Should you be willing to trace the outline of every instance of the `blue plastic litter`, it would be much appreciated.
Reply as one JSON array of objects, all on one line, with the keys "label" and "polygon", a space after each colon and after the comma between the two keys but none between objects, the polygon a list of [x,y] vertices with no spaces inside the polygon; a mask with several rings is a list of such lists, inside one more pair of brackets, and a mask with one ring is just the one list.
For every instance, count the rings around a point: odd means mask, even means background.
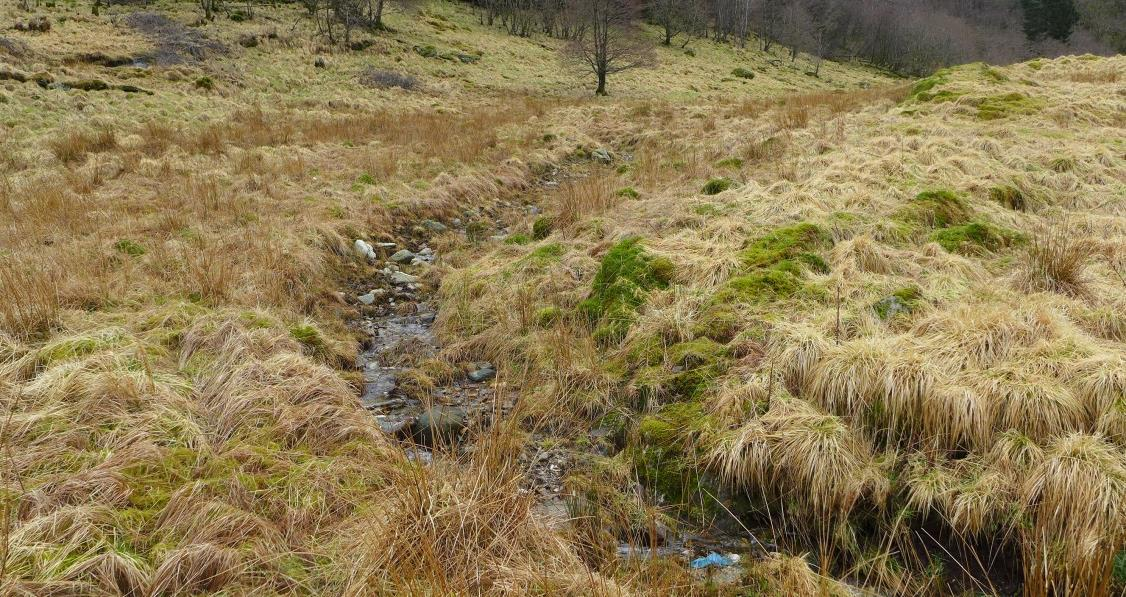
[{"label": "blue plastic litter", "polygon": [[710,552],[707,556],[698,558],[692,561],[689,565],[694,569],[703,569],[712,566],[721,568],[730,566],[734,564],[734,559],[714,552]]}]

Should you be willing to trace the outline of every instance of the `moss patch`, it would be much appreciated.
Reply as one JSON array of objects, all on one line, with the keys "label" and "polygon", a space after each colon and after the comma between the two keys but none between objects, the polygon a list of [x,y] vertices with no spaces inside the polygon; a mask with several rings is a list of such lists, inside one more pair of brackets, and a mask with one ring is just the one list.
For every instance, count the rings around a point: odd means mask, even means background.
[{"label": "moss patch", "polygon": [[636,311],[645,301],[649,291],[668,287],[672,279],[673,269],[672,263],[666,259],[654,257],[646,252],[638,237],[632,237],[623,240],[613,246],[605,256],[595,277],[590,295],[578,307],[595,327],[595,335],[600,341],[609,342],[621,341],[634,319]]},{"label": "moss patch", "polygon": [[630,448],[637,475],[644,485],[672,502],[691,508],[691,504],[701,496],[702,480],[696,437],[711,427],[711,423],[699,402],[686,402],[667,405],[655,414],[646,417],[638,424],[637,443]]},{"label": "moss patch", "polygon": [[815,224],[804,222],[776,229],[768,234],[749,243],[740,255],[744,264],[749,268],[757,268],[771,266],[785,260],[797,259],[808,264],[817,271],[828,271],[828,266],[814,251],[825,249],[831,246],[831,238],[825,230]]},{"label": "moss patch", "polygon": [[1040,99],[1031,97],[1021,93],[1016,92],[1008,94],[983,98],[978,104],[978,118],[984,120],[994,120],[1017,115],[1027,115],[1039,112],[1043,107],[1045,102]]},{"label": "moss patch", "polygon": [[716,195],[730,189],[734,184],[732,180],[725,177],[709,179],[702,188],[702,193],[706,195]]},{"label": "moss patch", "polygon": [[1010,209],[1018,211],[1025,211],[1027,208],[1027,203],[1022,191],[1010,185],[992,187],[989,191],[989,195],[990,199]]},{"label": "moss patch", "polygon": [[994,251],[1023,242],[1026,238],[1018,232],[1000,227],[983,221],[976,221],[963,225],[951,227],[936,231],[931,236],[931,240],[939,244],[948,251],[969,254],[980,254],[984,252]]},{"label": "moss patch", "polygon": [[923,223],[930,226],[941,228],[966,222],[972,214],[972,210],[964,200],[953,192],[944,189],[921,191],[900,214],[907,219]]}]

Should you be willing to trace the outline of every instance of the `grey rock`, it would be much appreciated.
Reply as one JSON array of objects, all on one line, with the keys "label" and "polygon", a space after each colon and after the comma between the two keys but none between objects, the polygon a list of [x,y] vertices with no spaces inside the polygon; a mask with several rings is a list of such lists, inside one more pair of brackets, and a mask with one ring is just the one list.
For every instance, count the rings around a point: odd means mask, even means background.
[{"label": "grey rock", "polygon": [[427,247],[423,247],[418,253],[420,255],[425,256],[429,256],[433,254],[433,250],[431,248]]},{"label": "grey rock", "polygon": [[591,154],[592,158],[602,163],[608,164],[612,162],[613,158],[609,151],[603,148],[599,148],[594,150]]},{"label": "grey rock", "polygon": [[397,263],[404,263],[409,262],[415,258],[415,254],[410,251],[406,249],[402,249],[391,255],[390,260]]},{"label": "grey rock", "polygon": [[529,214],[535,216],[533,215],[538,215],[542,212],[541,208],[535,205],[529,205],[527,209]]},{"label": "grey rock", "polygon": [[440,405],[435,405],[418,416],[411,428],[411,436],[424,445],[433,446],[436,440],[457,440],[468,425],[468,411],[463,407]]},{"label": "grey rock", "polygon": [[376,254],[372,245],[361,239],[356,239],[354,243],[354,250],[359,254],[371,260],[376,259]]},{"label": "grey rock", "polygon": [[358,297],[358,299],[362,304],[367,305],[371,305],[375,302],[376,296],[374,293],[370,292],[365,294]]},{"label": "grey rock", "polygon": [[451,221],[452,225],[456,228],[461,228],[463,223],[462,224],[462,219],[456,218]]},{"label": "grey rock", "polygon": [[412,284],[418,282],[419,278],[401,271],[397,271],[392,273],[390,277],[391,281],[396,284]]},{"label": "grey rock", "polygon": [[476,370],[468,374],[468,378],[472,381],[478,383],[486,381],[492,378],[496,375],[496,370],[490,366],[491,367],[484,367]]},{"label": "grey rock", "polygon": [[903,302],[898,296],[889,296],[877,302],[874,308],[878,314],[883,314],[883,319],[892,319],[901,314],[905,314],[910,312],[910,307]]},{"label": "grey rock", "polygon": [[423,227],[432,232],[443,232],[447,230],[446,226],[440,222],[433,220],[427,219],[422,222]]}]

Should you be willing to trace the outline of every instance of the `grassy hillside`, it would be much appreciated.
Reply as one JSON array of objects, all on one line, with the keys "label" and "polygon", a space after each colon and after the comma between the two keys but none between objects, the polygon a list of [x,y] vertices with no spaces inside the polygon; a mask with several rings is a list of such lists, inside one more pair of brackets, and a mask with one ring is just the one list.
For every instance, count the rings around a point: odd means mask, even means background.
[{"label": "grassy hillside", "polygon": [[[253,20],[199,23],[189,4],[48,8],[49,32],[4,31],[0,45],[0,400],[4,407],[2,592],[15,594],[366,593],[664,594],[753,591],[941,593],[1022,579],[1031,590],[1072,577],[1075,591],[1098,594],[1123,543],[1126,318],[1122,59],[1065,58],[997,69],[973,64],[907,84],[852,65],[826,64],[817,79],[799,62],[703,41],[659,50],[661,67],[612,77],[609,100],[590,98],[586,78],[561,69],[553,40],[516,38],[485,27],[461,4],[434,2],[387,18],[392,31],[359,36],[360,50],[324,47],[296,8],[257,8]],[[408,390],[424,398],[487,359],[516,406],[460,449],[447,446],[427,465],[378,426],[357,400],[364,384],[355,364],[366,307],[355,296],[388,285],[381,268],[352,250],[356,239],[436,248],[437,264],[410,266],[435,306],[442,351],[410,366]],[[678,559],[618,559],[618,544],[648,542],[664,526],[692,527],[733,515],[776,548],[751,554],[722,580],[694,575]],[[528,489],[529,459],[546,452],[565,455],[563,516]],[[993,554],[1014,564],[987,575],[966,562]],[[5,6],[0,23],[29,17]]]}]

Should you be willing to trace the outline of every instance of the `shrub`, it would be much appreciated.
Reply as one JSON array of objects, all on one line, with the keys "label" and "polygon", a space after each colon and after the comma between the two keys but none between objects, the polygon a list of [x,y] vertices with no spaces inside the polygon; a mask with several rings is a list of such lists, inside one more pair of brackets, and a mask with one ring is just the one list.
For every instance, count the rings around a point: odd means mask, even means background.
[{"label": "shrub", "polygon": [[393,88],[400,88],[406,90],[415,90],[419,85],[419,81],[415,77],[387,70],[379,69],[369,66],[362,71],[358,77],[360,84],[370,88],[386,89]]},{"label": "shrub", "polygon": [[144,247],[136,242],[128,239],[121,239],[115,243],[115,248],[120,252],[130,256],[135,257],[144,255],[146,251]]},{"label": "shrub", "polygon": [[420,56],[426,58],[434,58],[438,56],[438,52],[435,46],[431,45],[427,45],[423,46],[414,46],[413,51]]},{"label": "shrub", "polygon": [[195,79],[194,86],[197,88],[207,90],[213,90],[215,86],[214,80],[208,76],[203,76]]},{"label": "shrub", "polygon": [[1033,238],[1024,259],[1021,275],[1022,286],[1029,291],[1049,291],[1072,296],[1082,297],[1088,295],[1086,269],[1092,250],[1091,244],[1074,237],[1065,224],[1037,233]]},{"label": "shrub", "polygon": [[750,80],[755,78],[755,73],[747,68],[737,67],[732,71],[732,75],[738,78]]},{"label": "shrub", "polygon": [[734,184],[732,180],[725,177],[713,178],[707,181],[701,191],[706,195],[715,195],[730,189]]},{"label": "shrub", "polygon": [[554,227],[554,223],[552,218],[548,216],[540,216],[533,222],[532,231],[532,238],[536,240],[541,240],[547,238],[552,232]]},{"label": "shrub", "polygon": [[625,187],[616,191],[616,196],[628,199],[637,199],[640,197],[640,193],[632,187]]}]

